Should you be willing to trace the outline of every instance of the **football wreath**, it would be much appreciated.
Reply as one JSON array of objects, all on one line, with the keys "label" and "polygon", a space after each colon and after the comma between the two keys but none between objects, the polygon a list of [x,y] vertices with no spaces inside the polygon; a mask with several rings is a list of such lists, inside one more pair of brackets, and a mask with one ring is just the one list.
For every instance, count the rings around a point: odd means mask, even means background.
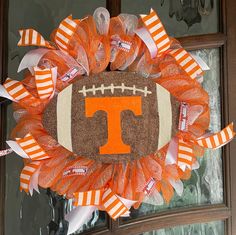
[{"label": "football wreath", "polygon": [[[148,197],[154,198],[159,204],[170,201],[175,190],[180,196],[183,190],[182,180],[190,178],[192,169],[198,169],[197,156],[203,156],[204,148],[219,148],[234,138],[233,123],[218,133],[208,134],[209,116],[208,95],[201,86],[203,70],[194,58],[174,39],[169,37],[155,11],[151,9],[150,15],[141,15],[140,19],[133,15],[124,14],[111,18],[108,11],[103,8],[97,8],[93,15],[80,19],[74,19],[70,16],[64,19],[51,35],[51,41],[46,41],[39,33],[32,29],[20,30],[19,46],[39,46],[40,48],[29,51],[20,63],[19,70],[28,69],[22,82],[8,78],[0,88],[0,95],[14,101],[14,114],[17,124],[12,133],[12,139],[6,142],[24,161],[24,167],[20,175],[20,189],[32,194],[34,190],[38,191],[38,185],[43,188],[48,188],[74,201],[75,209],[65,217],[69,222],[69,234],[77,230],[95,209],[104,210],[114,219],[123,216],[128,216],[132,205],[135,209]],[[82,215],[84,219],[77,219]]]}]

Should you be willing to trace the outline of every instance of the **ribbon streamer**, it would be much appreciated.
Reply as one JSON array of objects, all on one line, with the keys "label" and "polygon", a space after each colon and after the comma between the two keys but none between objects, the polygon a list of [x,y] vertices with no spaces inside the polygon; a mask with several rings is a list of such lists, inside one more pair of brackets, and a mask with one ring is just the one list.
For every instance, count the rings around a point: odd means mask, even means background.
[{"label": "ribbon streamer", "polygon": [[97,207],[95,206],[85,206],[87,207],[78,206],[65,216],[65,219],[69,222],[69,226],[68,230],[67,235],[72,234],[78,230],[79,230],[81,226],[82,226],[91,219],[93,212],[97,210]]},{"label": "ribbon streamer", "polygon": [[69,16],[63,20],[60,24],[59,27],[56,32],[55,37],[55,41],[57,45],[61,50],[67,54],[68,46],[69,42],[71,38],[71,37],[75,31],[77,26],[77,24],[76,22],[72,20],[71,16]]},{"label": "ribbon streamer", "polygon": [[37,46],[46,47],[50,49],[56,49],[51,44],[42,37],[42,35],[35,30],[33,29],[25,29],[23,30],[19,30],[19,33],[21,37],[18,43],[18,46]]},{"label": "ribbon streamer", "polygon": [[196,141],[197,144],[203,147],[208,148],[216,149],[223,146],[233,139],[235,135],[235,133],[233,130],[233,123],[231,123],[221,131],[208,137],[204,138],[202,138]]},{"label": "ribbon streamer", "polygon": [[40,161],[32,161],[34,162],[28,163],[26,164],[23,169],[20,175],[20,188],[21,192],[23,189],[26,193],[30,193],[29,192],[30,183],[31,179],[36,171],[37,171],[40,166]]},{"label": "ribbon streamer", "polygon": [[29,157],[32,160],[42,160],[50,158],[40,146],[36,141],[33,136],[29,133],[23,138],[19,139],[16,141],[22,149]]},{"label": "ribbon streamer", "polygon": [[41,69],[38,67],[34,67],[35,79],[37,89],[39,97],[42,99],[47,99],[53,96],[55,88],[55,83],[56,81],[55,76],[57,69],[56,67],[55,67],[51,69],[47,68],[45,69]]},{"label": "ribbon streamer", "polygon": [[[203,76],[203,71],[199,65],[189,53],[182,48],[176,49],[170,49],[170,43],[171,45],[170,39],[165,30],[163,25],[160,20],[156,12],[152,8],[149,15],[140,15],[143,22],[145,26],[145,29],[143,28],[136,30],[136,34],[143,40],[147,47],[151,55],[151,58],[154,58],[162,53],[166,52],[170,54],[178,63],[187,74],[193,79],[199,78]],[[155,47],[154,45],[155,42]]]},{"label": "ribbon streamer", "polygon": [[82,192],[74,193],[74,206],[97,206],[101,205],[102,201],[102,195],[103,191],[99,190],[90,190],[92,191]]},{"label": "ribbon streamer", "polygon": [[11,149],[1,150],[0,151],[0,157],[3,156],[5,156],[13,152],[14,151],[10,148]]},{"label": "ribbon streamer", "polygon": [[11,100],[18,101],[22,101],[26,99],[37,99],[31,95],[26,89],[21,82],[7,78],[7,79],[3,85],[6,90],[11,97],[12,97]]},{"label": "ribbon streamer", "polygon": [[158,49],[158,53],[160,53],[164,52],[170,48],[170,40],[159,18],[156,12],[151,8],[150,13],[149,15],[140,15],[143,22],[145,26],[149,32],[156,45]]},{"label": "ribbon streamer", "polygon": [[109,187],[104,193],[102,199],[103,206],[104,206],[107,212],[110,216],[111,218],[115,220],[116,219],[124,214],[128,211],[128,209],[124,204],[118,197],[117,195],[113,193],[111,189]]},{"label": "ribbon streamer", "polygon": [[50,158],[40,146],[31,134],[29,133],[23,138],[18,138],[15,143],[15,141],[7,141],[7,143],[11,148],[12,150],[22,157],[27,159],[31,159],[33,161],[26,164],[23,169],[20,176],[20,188],[21,192],[23,190],[27,193],[33,194],[33,192],[34,188],[37,192],[38,190],[38,170],[40,166],[41,162],[41,160],[44,160]]},{"label": "ribbon streamer", "polygon": [[18,68],[18,73],[27,68],[32,72],[34,72],[30,69],[38,65],[43,56],[51,50],[44,48],[37,48],[39,49],[31,50],[24,55],[23,59],[22,59]]},{"label": "ribbon streamer", "polygon": [[194,156],[192,146],[184,141],[180,139],[179,138],[178,149],[178,153],[177,164],[184,172],[187,166],[191,171],[192,167],[193,159]]},{"label": "ribbon streamer", "polygon": [[193,79],[195,79],[203,75],[203,71],[193,58],[187,51],[182,48],[178,48],[180,49],[175,49],[170,51],[170,55],[172,55],[185,72]]}]

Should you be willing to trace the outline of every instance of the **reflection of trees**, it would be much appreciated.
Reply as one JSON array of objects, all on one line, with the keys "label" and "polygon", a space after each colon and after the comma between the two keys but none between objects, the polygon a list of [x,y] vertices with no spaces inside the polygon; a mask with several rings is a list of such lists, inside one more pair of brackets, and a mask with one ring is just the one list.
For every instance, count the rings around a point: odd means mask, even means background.
[{"label": "reflection of trees", "polygon": [[[209,15],[212,11],[215,5],[214,0],[169,0],[169,5],[170,3],[169,10],[169,16],[172,17],[175,15],[177,21],[184,21],[190,28],[193,24],[197,23],[200,23],[203,15]],[[163,5],[165,0],[162,0]]]}]

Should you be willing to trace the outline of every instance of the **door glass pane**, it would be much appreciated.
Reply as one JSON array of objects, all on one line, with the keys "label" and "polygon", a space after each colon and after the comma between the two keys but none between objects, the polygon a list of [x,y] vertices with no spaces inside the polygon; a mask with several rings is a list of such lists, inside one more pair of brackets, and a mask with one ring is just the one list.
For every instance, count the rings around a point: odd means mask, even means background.
[{"label": "door glass pane", "polygon": [[[23,160],[14,154],[10,154],[6,159],[6,187],[5,234],[10,235],[49,235],[53,235],[57,229],[58,222],[66,211],[71,210],[71,203],[47,190],[40,189],[40,194],[35,193],[32,197],[24,193],[19,191],[19,176],[23,166]],[[8,76],[14,79],[20,80],[23,74],[17,74],[17,70],[20,61],[25,53],[29,48],[16,47],[19,40],[18,30],[24,28],[32,28],[41,33],[44,37],[48,39],[51,32],[59,23],[63,19],[72,13],[74,18],[80,18],[93,13],[94,9],[100,6],[105,6],[105,0],[72,0],[68,1],[64,0],[26,0],[22,1],[14,0],[9,0],[9,29],[8,34],[9,38],[8,65]],[[80,232],[95,229],[107,228],[107,219],[105,213],[96,211],[89,222],[82,227]],[[7,112],[7,139],[10,139],[10,133],[15,125],[13,115],[12,106],[10,105]],[[61,228],[60,234],[66,234]]]},{"label": "door glass pane", "polygon": [[32,28],[39,32],[45,39],[49,40],[50,35],[63,19],[72,13],[73,18],[82,18],[89,14],[93,14],[94,10],[98,7],[106,7],[106,0],[50,0],[25,0],[21,1],[17,0],[9,0],[9,15],[8,19],[9,23],[8,37],[9,51],[9,70],[10,75],[17,75],[17,68],[21,59],[26,52],[31,48],[27,47],[17,47],[17,44],[20,38],[19,35],[18,30],[28,28]]},{"label": "door glass pane", "polygon": [[[158,212],[175,208],[191,207],[201,205],[223,203],[223,189],[222,168],[221,149],[216,150],[206,150],[204,158],[199,158],[200,168],[197,170],[192,171],[192,175],[190,179],[184,182],[184,191],[181,197],[175,194],[169,205],[158,206],[153,203],[155,202],[146,203],[142,203],[138,210],[132,210],[130,218],[121,218],[122,222],[127,222],[133,219]],[[205,73],[204,78],[203,86],[210,96],[210,100],[211,120],[209,129],[213,132],[221,131],[220,98],[219,90],[220,82],[220,64],[219,49],[206,49],[195,51],[192,53],[199,55],[208,65],[211,69]]]},{"label": "door glass pane", "polygon": [[129,13],[138,15],[141,14],[148,14],[151,8],[156,10],[169,35],[177,37],[189,35],[205,34],[210,33],[215,33],[219,31],[219,8],[220,4],[219,0],[214,0],[210,1],[204,0],[151,0],[147,1],[141,0],[122,0],[122,13]]},{"label": "door glass pane", "polygon": [[154,231],[146,232],[139,235],[224,235],[224,221],[214,221],[216,222],[203,223],[199,224],[195,224],[180,226],[175,227],[171,228],[167,228]]},{"label": "door glass pane", "polygon": [[[21,158],[15,154],[11,154],[6,157],[6,182],[5,227],[5,235],[30,235],[34,234],[45,235],[54,235],[58,225],[62,218],[63,214],[72,209],[71,201],[68,201],[48,190],[40,189],[40,194],[35,192],[32,197],[23,192],[20,192],[19,187],[19,176],[23,166],[23,162]],[[98,229],[103,227],[107,227],[107,221],[106,214],[103,212],[96,211],[89,222],[85,224],[77,234],[83,231],[94,229]],[[13,118],[13,112],[12,107],[10,104],[7,109],[7,139],[10,139],[10,133],[16,124]],[[64,224],[64,228],[61,228],[61,232],[68,226]],[[65,232],[60,234],[66,234]]]}]

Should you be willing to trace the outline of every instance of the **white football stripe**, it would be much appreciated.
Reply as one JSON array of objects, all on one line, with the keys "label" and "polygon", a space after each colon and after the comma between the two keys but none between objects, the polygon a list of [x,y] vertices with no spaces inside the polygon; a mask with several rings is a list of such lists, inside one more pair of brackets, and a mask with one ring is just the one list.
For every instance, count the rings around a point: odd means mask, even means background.
[{"label": "white football stripe", "polygon": [[59,143],[63,146],[69,150],[73,152],[72,144],[71,127],[71,112],[72,92],[72,85],[70,85],[64,90],[58,94],[57,103],[57,138]]},{"label": "white football stripe", "polygon": [[172,109],[170,97],[170,93],[164,88],[158,84],[156,84],[157,101],[158,105],[159,125],[159,132],[158,145],[158,149],[162,148],[165,145],[171,140],[172,128]]}]

